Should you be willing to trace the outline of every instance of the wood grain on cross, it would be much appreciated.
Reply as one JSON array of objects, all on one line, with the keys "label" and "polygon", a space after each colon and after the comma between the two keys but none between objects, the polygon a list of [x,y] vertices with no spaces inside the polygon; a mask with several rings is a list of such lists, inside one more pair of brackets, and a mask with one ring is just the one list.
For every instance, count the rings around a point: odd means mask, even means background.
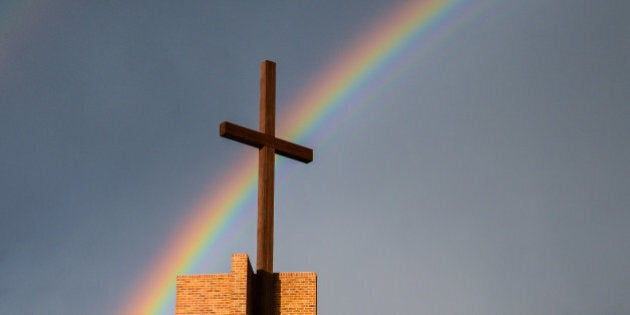
[{"label": "wood grain on cross", "polygon": [[258,289],[256,301],[257,314],[271,314],[272,305],[273,273],[274,183],[275,153],[306,163],[313,161],[313,150],[275,137],[275,90],[276,66],[274,62],[266,60],[261,63],[260,90],[260,131],[256,131],[227,122],[222,122],[220,126],[220,136],[259,148],[258,202],[257,259],[257,285]]}]

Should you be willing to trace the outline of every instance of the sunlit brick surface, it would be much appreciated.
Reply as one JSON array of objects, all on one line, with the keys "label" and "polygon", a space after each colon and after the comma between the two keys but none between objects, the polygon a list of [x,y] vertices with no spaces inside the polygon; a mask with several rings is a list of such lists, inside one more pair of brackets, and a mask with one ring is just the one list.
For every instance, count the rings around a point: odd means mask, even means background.
[{"label": "sunlit brick surface", "polygon": [[[246,254],[233,254],[232,259],[232,270],[230,274],[199,275],[183,275],[177,277],[176,298],[176,315],[199,315],[203,314],[234,315],[253,315],[253,300],[255,275]],[[280,315],[317,315],[317,275],[313,272],[274,273],[274,313]]]}]

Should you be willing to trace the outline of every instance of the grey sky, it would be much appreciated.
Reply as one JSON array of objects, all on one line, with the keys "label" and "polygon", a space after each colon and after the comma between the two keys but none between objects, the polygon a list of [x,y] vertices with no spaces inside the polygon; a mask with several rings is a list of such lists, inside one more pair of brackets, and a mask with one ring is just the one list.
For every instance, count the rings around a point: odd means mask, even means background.
[{"label": "grey sky", "polygon": [[[319,314],[626,314],[630,312],[630,63],[630,5],[624,1],[516,1],[494,1],[435,45],[432,53],[417,57],[399,77],[367,97],[356,114],[344,120],[322,141],[305,144],[315,148],[315,161],[307,166],[286,162],[287,174],[276,184],[276,271],[318,271]],[[228,1],[121,1],[78,3],[74,1],[0,2],[0,78],[0,314],[111,314],[179,227],[178,223],[211,185],[245,153],[253,150],[218,137],[218,125],[223,119],[254,128],[258,120],[258,63],[265,58],[278,62],[278,112],[288,111],[287,104],[314,76],[399,1],[331,1],[251,4]],[[255,226],[249,221],[222,244],[224,254],[208,266],[208,273],[229,272],[229,254],[243,251],[255,257]]]}]

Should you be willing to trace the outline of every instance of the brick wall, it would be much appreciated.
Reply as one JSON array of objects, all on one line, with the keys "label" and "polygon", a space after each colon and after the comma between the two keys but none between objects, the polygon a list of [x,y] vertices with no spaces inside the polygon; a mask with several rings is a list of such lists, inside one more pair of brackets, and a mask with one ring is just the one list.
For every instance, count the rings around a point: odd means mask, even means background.
[{"label": "brick wall", "polygon": [[289,272],[287,273],[274,273],[274,314],[304,314],[313,315],[317,314],[317,277],[315,272]]},{"label": "brick wall", "polygon": [[[252,315],[255,274],[253,272],[247,254],[233,254],[232,259],[232,270],[230,274],[199,275],[183,275],[177,277],[176,292],[176,315],[208,314],[227,315]],[[317,315],[317,277],[315,272],[274,273],[274,313],[280,315],[294,314],[299,315]]]},{"label": "brick wall", "polygon": [[232,276],[228,274],[221,274],[217,275],[203,275],[177,276],[176,293],[176,310],[175,314],[220,314],[225,315],[232,314]]}]

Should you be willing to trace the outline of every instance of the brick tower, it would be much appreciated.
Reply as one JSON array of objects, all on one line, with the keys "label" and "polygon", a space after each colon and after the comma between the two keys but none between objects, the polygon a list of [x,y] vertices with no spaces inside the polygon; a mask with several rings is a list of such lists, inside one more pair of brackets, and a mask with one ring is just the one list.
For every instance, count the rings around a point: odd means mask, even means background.
[{"label": "brick tower", "polygon": [[313,161],[313,150],[275,137],[275,89],[276,63],[264,60],[261,64],[260,91],[260,132],[227,122],[220,123],[220,136],[259,148],[258,201],[257,263],[255,274],[246,254],[233,254],[232,259],[232,270],[230,274],[199,275],[183,275],[177,277],[176,296],[176,315],[222,314],[227,315],[317,315],[317,278],[315,273],[273,273],[274,185],[275,154],[279,154],[292,159],[306,163]]},{"label": "brick tower", "polygon": [[[194,275],[183,275],[177,277],[176,292],[176,315],[208,314],[227,315],[253,315],[256,276],[253,272],[248,256],[244,254],[232,254],[232,272],[228,274]],[[273,304],[272,313],[279,315],[293,314],[298,315],[317,315],[317,277],[315,272],[284,272],[273,274]]]}]

